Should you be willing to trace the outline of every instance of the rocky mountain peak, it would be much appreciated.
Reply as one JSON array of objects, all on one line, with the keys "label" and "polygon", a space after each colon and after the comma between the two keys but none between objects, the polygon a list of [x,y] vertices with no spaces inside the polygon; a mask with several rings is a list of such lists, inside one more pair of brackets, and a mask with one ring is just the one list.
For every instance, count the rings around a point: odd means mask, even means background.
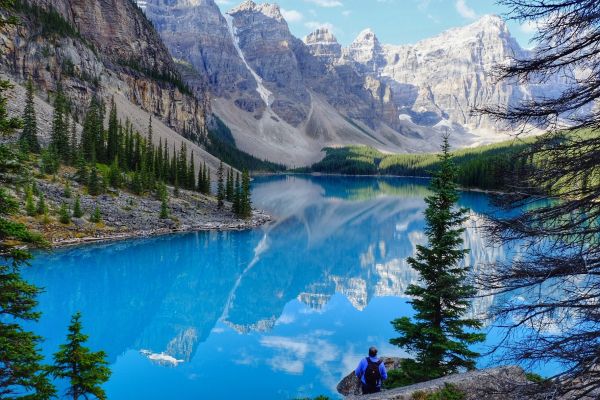
[{"label": "rocky mountain peak", "polygon": [[266,3],[262,4],[258,4],[251,0],[246,0],[238,6],[234,8],[227,12],[227,14],[232,15],[240,13],[261,13],[267,17],[272,18],[276,20],[281,22],[285,21],[282,15],[279,5]]},{"label": "rocky mountain peak", "polygon": [[304,42],[312,55],[321,59],[328,64],[332,63],[341,57],[342,51],[341,47],[336,38],[326,27],[322,27],[315,30],[304,38]]},{"label": "rocky mountain peak", "polygon": [[305,44],[309,45],[322,44],[337,44],[338,42],[335,36],[330,32],[328,28],[324,27],[317,29],[313,32],[306,36],[304,39]]},{"label": "rocky mountain peak", "polygon": [[361,45],[368,44],[377,45],[379,44],[379,40],[374,32],[371,28],[367,28],[362,31],[361,31],[357,37],[353,42],[351,45]]}]

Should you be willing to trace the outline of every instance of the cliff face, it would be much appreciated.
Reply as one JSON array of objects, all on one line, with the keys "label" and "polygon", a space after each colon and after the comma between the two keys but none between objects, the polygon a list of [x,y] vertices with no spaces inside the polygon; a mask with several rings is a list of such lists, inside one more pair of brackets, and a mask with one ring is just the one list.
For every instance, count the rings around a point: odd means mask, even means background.
[{"label": "cliff face", "polygon": [[363,30],[350,46],[342,47],[331,32],[324,28],[318,29],[302,40],[293,37],[277,4],[261,4],[247,0],[222,15],[214,0],[145,0],[138,2],[157,28],[171,53],[189,64],[196,71],[186,76],[193,81],[204,79],[212,95],[211,103],[215,112],[232,130],[238,147],[256,156],[292,165],[307,164],[320,158],[319,151],[326,146],[361,144],[395,152],[436,151],[442,135],[451,131],[452,146],[460,147],[506,139],[500,132],[511,129],[470,113],[473,108],[482,105],[509,105],[536,94],[545,95],[557,82],[531,87],[509,82],[495,82],[492,74],[494,66],[513,57],[528,55],[511,36],[503,20],[495,16],[486,16],[469,26],[453,29],[414,45],[398,46],[382,44],[371,29]]},{"label": "cliff face", "polygon": [[76,113],[82,115],[93,94],[98,94],[107,100],[116,92],[122,93],[133,103],[158,117],[179,133],[188,130],[199,133],[205,133],[205,103],[188,94],[180,82],[176,66],[160,38],[142,12],[129,0],[33,0],[20,2],[17,9],[21,23],[16,26],[5,27],[0,32],[0,68],[19,81],[32,77],[37,86],[48,92],[53,92],[60,81],[72,102]]}]

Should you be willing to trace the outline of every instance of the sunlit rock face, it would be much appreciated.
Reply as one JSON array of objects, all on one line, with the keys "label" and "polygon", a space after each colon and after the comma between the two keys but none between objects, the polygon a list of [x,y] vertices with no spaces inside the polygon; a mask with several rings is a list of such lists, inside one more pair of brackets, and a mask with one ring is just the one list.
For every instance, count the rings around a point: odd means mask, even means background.
[{"label": "sunlit rock face", "polygon": [[342,47],[327,28],[319,28],[301,40],[292,35],[277,4],[262,4],[246,1],[223,14],[213,0],[145,0],[141,5],[158,30],[174,58],[183,61],[187,79],[195,86],[206,85],[212,93],[213,111],[228,124],[240,148],[255,155],[292,165],[305,164],[321,156],[314,154],[327,145],[363,144],[390,151],[434,151],[443,133],[452,132],[453,146],[459,147],[505,139],[497,132],[511,129],[470,112],[475,107],[486,105],[506,106],[535,95],[543,95],[557,85],[555,81],[530,87],[511,82],[496,82],[492,75],[494,66],[528,54],[511,36],[503,20],[495,16],[486,16],[469,26],[453,29],[413,45],[397,46],[380,43],[373,29],[365,29],[348,47]]}]

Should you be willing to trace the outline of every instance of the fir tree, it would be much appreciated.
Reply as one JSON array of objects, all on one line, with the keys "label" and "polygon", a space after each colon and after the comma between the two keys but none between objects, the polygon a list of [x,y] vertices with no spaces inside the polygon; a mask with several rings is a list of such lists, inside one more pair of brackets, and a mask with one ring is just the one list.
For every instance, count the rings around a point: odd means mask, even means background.
[{"label": "fir tree", "polygon": [[46,149],[41,152],[40,167],[42,173],[47,174],[55,174],[59,169],[60,165],[60,161],[59,156],[55,148],[52,146]]},{"label": "fir tree", "polygon": [[205,194],[210,195],[211,193],[211,175],[210,168],[206,167],[208,168],[205,168],[205,183],[204,181],[205,187]]},{"label": "fir tree", "polygon": [[475,294],[475,290],[465,282],[468,269],[458,265],[469,251],[462,248],[463,223],[466,219],[466,209],[457,208],[458,194],[456,188],[456,170],[449,151],[448,138],[445,136],[440,157],[440,167],[431,181],[432,195],[426,198],[427,207],[425,214],[427,226],[425,232],[428,239],[428,246],[417,246],[417,257],[409,257],[408,262],[420,275],[423,286],[410,285],[405,293],[414,297],[410,302],[416,312],[413,322],[408,316],[391,321],[395,329],[401,336],[389,341],[415,355],[414,359],[405,360],[397,377],[399,384],[409,384],[433,379],[466,369],[474,369],[477,353],[469,349],[469,345],[483,341],[486,335],[472,331],[480,328],[481,324],[478,320],[465,318],[470,304],[469,299]]},{"label": "fir tree", "polygon": [[39,215],[43,215],[47,213],[47,207],[45,201],[45,197],[43,193],[40,193],[36,207],[36,214]]},{"label": "fir tree", "polygon": [[226,199],[231,202],[233,202],[234,198],[234,180],[233,169],[229,168],[227,176],[226,187]]},{"label": "fir tree", "polygon": [[157,180],[162,180],[164,179],[163,172],[163,151],[162,138],[159,138],[159,144],[155,155],[155,159],[154,163],[155,167],[155,176]]},{"label": "fir tree", "polygon": [[120,172],[118,157],[113,159],[108,172],[108,182],[110,186],[117,189],[121,187],[123,183],[121,171]]},{"label": "fir tree", "polygon": [[240,205],[241,199],[241,184],[240,177],[239,173],[236,173],[236,177],[234,191],[234,195],[232,207],[232,210],[236,216],[241,216],[241,209]]},{"label": "fir tree", "polygon": [[148,172],[154,177],[154,153],[153,136],[152,119],[150,116],[148,126],[148,134],[146,144],[145,156],[146,162],[146,167]]},{"label": "fir tree", "polygon": [[82,333],[81,313],[77,312],[71,319],[71,322],[68,328],[67,343],[61,345],[59,351],[54,354],[54,364],[50,369],[53,376],[69,380],[69,388],[66,394],[74,400],[78,400],[81,396],[87,399],[90,394],[99,400],[106,400],[106,395],[101,385],[109,379],[111,372],[107,366],[106,355],[103,351],[93,352],[85,346],[89,336]]},{"label": "fir tree", "polygon": [[83,124],[83,128],[80,145],[83,156],[86,161],[96,160],[100,159],[101,148],[97,148],[102,139],[102,122],[100,114],[100,104],[97,98],[95,96],[91,101],[85,116]]},{"label": "fir tree", "polygon": [[67,198],[71,198],[72,193],[71,192],[70,182],[67,180],[65,184],[64,190],[63,193],[63,197]]},{"label": "fir tree", "polygon": [[26,188],[26,202],[25,209],[28,216],[35,216],[36,214],[36,209],[33,198],[33,191],[31,187]]},{"label": "fir tree", "polygon": [[90,217],[90,222],[95,223],[100,223],[102,220],[102,216],[99,208],[98,205],[96,205],[94,210]]},{"label": "fir tree", "polygon": [[81,155],[81,150],[78,141],[76,125],[75,121],[72,122],[71,128],[70,151],[70,158],[71,156],[70,163],[72,165],[76,165],[78,160]]},{"label": "fir tree", "polygon": [[187,178],[188,176],[187,183],[187,188],[190,190],[195,190],[196,186],[196,177],[195,173],[194,156],[193,151],[192,151],[190,159],[189,170],[188,168]]},{"label": "fir tree", "polygon": [[63,224],[70,224],[71,222],[71,217],[70,212],[67,205],[63,202],[59,210],[59,221]]},{"label": "fir tree", "polygon": [[222,208],[224,204],[225,197],[224,176],[224,169],[222,161],[221,161],[217,172],[218,182],[217,192],[218,208]]},{"label": "fir tree", "polygon": [[110,163],[118,157],[119,147],[119,126],[117,118],[117,110],[115,102],[114,103],[114,96],[111,101],[111,106],[109,114],[108,126],[107,137],[106,154],[107,158],[106,159],[107,163]]},{"label": "fir tree", "polygon": [[[0,353],[0,398],[19,398],[26,394],[27,398],[43,400],[53,397],[54,389],[44,374],[41,362],[43,358],[38,349],[41,338],[22,328],[19,324],[24,321],[38,321],[40,314],[34,310],[37,305],[36,298],[40,290],[21,278],[20,268],[31,258],[31,254],[20,245],[40,246],[44,244],[42,238],[28,231],[25,225],[11,221],[8,217],[18,211],[18,204],[0,185]],[[8,117],[4,92],[12,86],[8,81],[0,80],[0,137],[9,137],[22,126],[20,119]],[[17,163],[2,166],[1,173],[20,168]],[[0,0],[0,8],[7,11],[12,5],[12,1]],[[0,27],[15,20],[9,12],[7,19],[0,19]]]},{"label": "fir tree", "polygon": [[60,82],[57,86],[56,95],[54,103],[54,109],[52,121],[51,136],[50,146],[57,154],[60,160],[68,163],[70,155],[69,136],[69,131],[66,118],[67,106],[67,102]]},{"label": "fir tree", "polygon": [[169,215],[168,202],[166,198],[164,198],[161,202],[160,217],[161,219],[165,219],[169,218]]},{"label": "fir tree", "polygon": [[41,149],[38,139],[36,115],[34,103],[34,91],[32,79],[29,79],[26,86],[27,91],[26,96],[26,101],[22,119],[23,123],[23,129],[19,140],[21,148],[24,152],[28,152],[39,153]]},{"label": "fir tree", "polygon": [[252,214],[251,191],[250,182],[250,178],[248,170],[244,169],[242,173],[241,187],[239,204],[240,212],[240,216],[244,218],[249,218]]},{"label": "fir tree", "polygon": [[132,178],[131,185],[131,189],[136,195],[140,195],[143,193],[144,189],[142,180],[141,176],[139,172],[135,171]]},{"label": "fir tree", "polygon": [[83,211],[81,208],[80,197],[79,193],[76,197],[73,209],[73,217],[77,218],[81,218],[83,215]]},{"label": "fir tree", "polygon": [[98,170],[95,163],[93,163],[90,174],[89,173],[88,188],[88,193],[93,196],[96,196],[101,193],[101,185],[100,178],[98,174]]}]

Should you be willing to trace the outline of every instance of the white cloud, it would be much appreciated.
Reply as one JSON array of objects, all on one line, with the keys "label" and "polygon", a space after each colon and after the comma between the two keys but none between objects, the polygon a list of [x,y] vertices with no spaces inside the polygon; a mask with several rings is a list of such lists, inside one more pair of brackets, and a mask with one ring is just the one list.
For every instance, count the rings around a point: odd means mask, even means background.
[{"label": "white cloud", "polygon": [[305,0],[305,1],[318,5],[318,6],[328,8],[339,7],[343,6],[343,3],[339,0]]},{"label": "white cloud", "polygon": [[281,9],[281,12],[283,16],[287,22],[297,22],[302,21],[304,17],[302,13],[296,10],[291,10]]},{"label": "white cloud", "polygon": [[228,0],[216,0],[215,2],[219,5],[223,5],[223,6],[231,4],[232,3]]},{"label": "white cloud", "polygon": [[533,21],[526,21],[520,25],[520,30],[524,33],[528,34],[532,34],[536,32],[538,28],[538,26],[537,22]]},{"label": "white cloud", "polygon": [[352,13],[352,11],[350,10],[344,10],[342,13],[343,16],[347,17],[351,15]]},{"label": "white cloud", "polygon": [[473,9],[467,4],[466,0],[456,0],[455,7],[459,14],[463,17],[469,19],[475,19],[477,18],[477,14],[474,9]]}]

